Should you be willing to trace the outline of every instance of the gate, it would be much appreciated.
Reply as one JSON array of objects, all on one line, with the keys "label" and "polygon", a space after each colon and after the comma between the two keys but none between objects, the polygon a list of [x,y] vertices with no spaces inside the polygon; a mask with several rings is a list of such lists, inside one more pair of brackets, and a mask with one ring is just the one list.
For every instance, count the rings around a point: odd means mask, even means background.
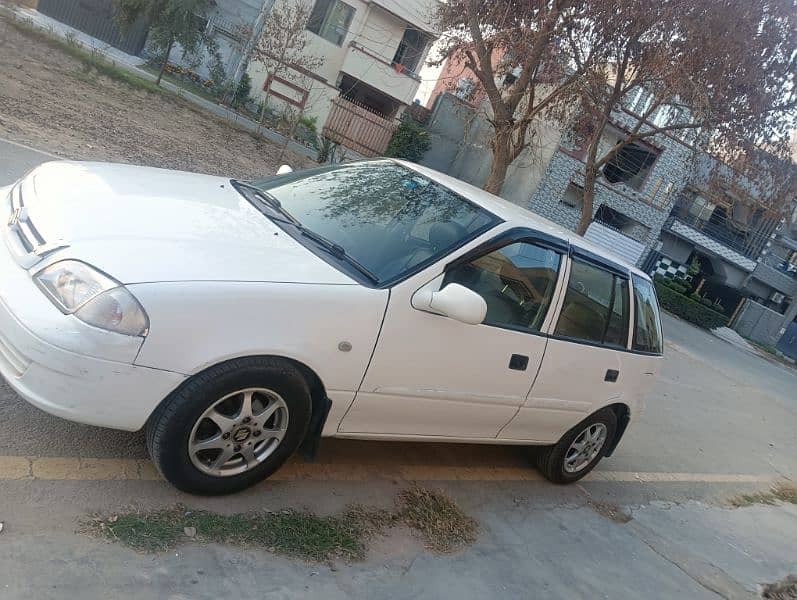
[{"label": "gate", "polygon": [[143,21],[135,22],[126,33],[122,33],[115,21],[116,11],[112,0],[39,0],[37,10],[42,13],[66,24],[129,54],[138,55],[144,47],[149,29]]},{"label": "gate", "polygon": [[366,157],[380,156],[384,153],[396,127],[395,123],[373,112],[363,105],[339,96],[332,101],[332,108],[323,129],[323,135],[333,141],[353,150]]},{"label": "gate", "polygon": [[777,348],[779,351],[793,359],[797,360],[797,322],[792,321],[787,327],[785,332],[781,337],[777,344]]}]

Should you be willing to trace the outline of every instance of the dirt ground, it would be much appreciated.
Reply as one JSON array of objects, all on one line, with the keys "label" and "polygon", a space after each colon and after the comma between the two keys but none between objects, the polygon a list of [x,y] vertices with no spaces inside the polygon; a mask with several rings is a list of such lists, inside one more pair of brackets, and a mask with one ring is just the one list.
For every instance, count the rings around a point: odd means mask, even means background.
[{"label": "dirt ground", "polygon": [[81,62],[20,31],[9,23],[6,17],[0,16],[0,137],[31,145],[70,159],[113,161],[185,170],[247,179],[274,173],[280,162],[303,167],[312,161],[287,149],[280,161],[281,147],[236,128],[179,98],[133,89],[128,85],[86,70]]}]

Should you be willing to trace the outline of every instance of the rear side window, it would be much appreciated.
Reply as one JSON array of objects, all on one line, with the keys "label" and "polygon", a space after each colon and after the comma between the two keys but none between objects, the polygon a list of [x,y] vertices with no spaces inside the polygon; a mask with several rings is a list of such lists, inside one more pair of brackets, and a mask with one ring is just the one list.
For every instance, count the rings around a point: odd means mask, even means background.
[{"label": "rear side window", "polygon": [[634,294],[635,318],[635,326],[633,340],[633,349],[639,351],[658,354],[662,354],[662,336],[659,309],[655,292],[651,282],[633,274],[632,278]]},{"label": "rear side window", "polygon": [[628,335],[629,307],[628,280],[605,270],[573,258],[567,290],[556,328],[555,334],[563,337],[591,342],[613,347],[626,347]]}]

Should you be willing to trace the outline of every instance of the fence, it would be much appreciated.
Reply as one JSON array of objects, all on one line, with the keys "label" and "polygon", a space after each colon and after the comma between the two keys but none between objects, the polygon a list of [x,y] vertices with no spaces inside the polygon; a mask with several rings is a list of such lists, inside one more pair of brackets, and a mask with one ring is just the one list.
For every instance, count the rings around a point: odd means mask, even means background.
[{"label": "fence", "polygon": [[396,127],[395,122],[373,112],[363,105],[339,96],[332,101],[332,108],[323,129],[323,135],[331,140],[367,157],[383,155]]},{"label": "fence", "polygon": [[138,55],[144,47],[148,32],[148,26],[141,20],[137,21],[123,34],[115,22],[116,10],[112,0],[83,0],[77,1],[55,0],[39,0],[38,11],[104,42],[129,54]]}]

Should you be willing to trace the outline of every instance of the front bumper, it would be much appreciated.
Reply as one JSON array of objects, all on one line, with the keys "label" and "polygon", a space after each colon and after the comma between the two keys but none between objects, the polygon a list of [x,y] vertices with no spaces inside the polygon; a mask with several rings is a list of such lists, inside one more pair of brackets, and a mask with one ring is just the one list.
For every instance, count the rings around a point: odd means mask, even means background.
[{"label": "front bumper", "polygon": [[[105,331],[87,325],[74,316],[62,314],[44,295],[33,282],[31,273],[14,260],[5,242],[6,230],[0,233],[0,373],[17,393],[37,407],[60,417],[88,424],[127,430],[138,430],[161,401],[184,380],[185,376],[181,374],[132,364],[141,346],[141,339]],[[0,189],[0,201],[4,194]]]},{"label": "front bumper", "polygon": [[0,299],[0,373],[17,393],[36,407],[60,417],[87,424],[133,431],[140,429],[157,406],[185,378],[181,374],[95,358],[64,350],[41,340],[14,317],[6,303]]}]

